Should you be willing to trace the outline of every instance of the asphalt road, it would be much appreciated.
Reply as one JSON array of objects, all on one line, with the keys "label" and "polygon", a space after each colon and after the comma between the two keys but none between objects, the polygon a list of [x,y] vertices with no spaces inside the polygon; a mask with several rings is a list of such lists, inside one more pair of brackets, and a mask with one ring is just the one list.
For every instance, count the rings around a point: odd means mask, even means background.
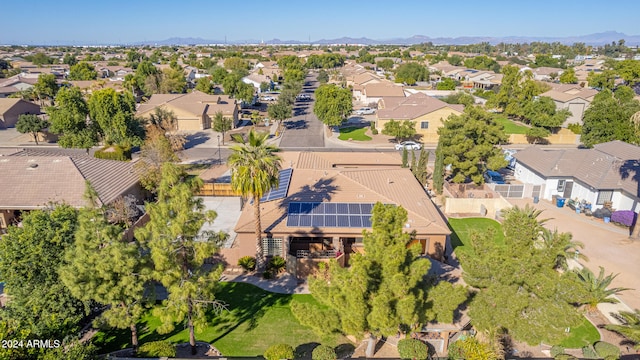
[{"label": "asphalt road", "polygon": [[313,113],[314,97],[314,93],[318,86],[315,74],[309,74],[305,80],[303,88],[303,93],[309,94],[313,99],[312,101],[297,101],[294,105],[294,116],[284,122],[285,130],[280,141],[279,147],[283,149],[296,148],[324,148],[325,145],[323,132],[325,127]]}]

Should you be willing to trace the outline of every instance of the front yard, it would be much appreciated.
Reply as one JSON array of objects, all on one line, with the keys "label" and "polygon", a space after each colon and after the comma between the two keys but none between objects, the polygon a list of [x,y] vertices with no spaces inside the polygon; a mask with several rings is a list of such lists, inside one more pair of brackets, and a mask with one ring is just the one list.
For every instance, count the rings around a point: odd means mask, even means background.
[{"label": "front yard", "polygon": [[[326,334],[319,336],[309,328],[302,325],[296,320],[291,311],[290,304],[293,299],[305,302],[316,302],[311,295],[287,295],[271,293],[249,284],[241,283],[220,283],[218,298],[228,304],[228,310],[220,314],[209,314],[209,326],[201,331],[196,331],[196,340],[213,344],[224,356],[249,357],[261,356],[268,346],[279,343],[287,343],[299,352],[308,352],[313,343],[333,346],[348,343],[347,339],[338,334]],[[139,323],[139,344],[166,339],[174,343],[188,342],[188,330],[179,323],[171,334],[159,335],[156,331],[161,321],[148,312]],[[97,333],[93,340],[102,353],[130,347],[130,332],[126,330],[111,330]]]},{"label": "front yard", "polygon": [[520,125],[514,122],[506,117],[502,116],[496,116],[495,119],[497,123],[503,126],[504,130],[507,135],[514,134],[526,134],[526,133],[528,129],[526,126]]},{"label": "front yard", "polygon": [[365,134],[369,128],[367,127],[357,128],[359,127],[347,127],[345,128],[340,128],[340,134],[338,138],[346,141],[350,140],[359,141],[369,141],[373,139]]}]

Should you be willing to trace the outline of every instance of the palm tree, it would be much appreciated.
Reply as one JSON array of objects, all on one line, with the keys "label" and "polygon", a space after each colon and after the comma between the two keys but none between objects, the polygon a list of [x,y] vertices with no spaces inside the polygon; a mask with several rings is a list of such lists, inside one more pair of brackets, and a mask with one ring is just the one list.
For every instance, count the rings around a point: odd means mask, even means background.
[{"label": "palm tree", "polygon": [[263,254],[262,233],[260,210],[260,198],[272,188],[278,186],[279,174],[282,159],[274,153],[280,150],[277,147],[266,143],[269,133],[257,133],[251,130],[248,135],[248,141],[240,136],[235,136],[234,140],[242,144],[231,147],[232,153],[228,160],[228,165],[231,170],[231,185],[233,190],[244,196],[250,196],[253,200],[255,224],[256,246],[256,267],[257,271],[263,271],[265,263]]},{"label": "palm tree", "polygon": [[585,286],[585,296],[582,303],[586,305],[588,311],[592,312],[597,310],[597,305],[600,303],[609,303],[614,304],[619,302],[619,300],[611,297],[612,296],[626,290],[631,290],[628,288],[618,288],[606,289],[617,276],[617,275],[611,274],[604,276],[605,271],[603,267],[599,267],[600,271],[597,278],[592,271],[585,267],[576,272],[579,279],[583,281]]},{"label": "palm tree", "polygon": [[626,337],[630,341],[634,343],[637,350],[640,350],[640,310],[636,310],[633,312],[619,312],[619,318],[623,321],[624,325],[617,325],[609,324],[604,327],[609,330],[614,331]]},{"label": "palm tree", "polygon": [[552,231],[548,229],[544,228],[540,235],[540,243],[543,248],[556,254],[554,268],[557,269],[568,270],[568,258],[579,258],[588,262],[588,258],[579,251],[584,248],[584,244],[578,241],[572,240],[572,233],[559,233],[557,229]]}]

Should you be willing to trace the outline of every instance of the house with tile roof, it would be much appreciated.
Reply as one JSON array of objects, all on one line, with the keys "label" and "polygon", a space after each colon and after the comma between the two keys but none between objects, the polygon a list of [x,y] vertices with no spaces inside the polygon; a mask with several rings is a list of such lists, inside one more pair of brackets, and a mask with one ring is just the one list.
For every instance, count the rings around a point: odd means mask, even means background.
[{"label": "house with tile roof", "polygon": [[403,86],[402,86],[386,80],[378,82],[370,82],[362,86],[359,93],[354,85],[354,95],[358,101],[364,104],[377,104],[383,97],[392,98],[404,98],[405,95]]},{"label": "house with tile roof", "polygon": [[159,107],[172,112],[177,116],[178,130],[185,131],[194,131],[212,128],[212,120],[217,112],[222,112],[223,116],[233,119],[234,128],[239,123],[238,106],[236,100],[231,98],[227,95],[211,95],[198,91],[194,91],[186,94],[154,94],[146,103],[139,105],[136,115],[143,118],[148,117]]},{"label": "house with tile roof", "polygon": [[20,115],[27,114],[34,114],[38,115],[41,114],[41,109],[39,105],[19,98],[0,98],[0,129],[5,129],[10,127],[14,127]]},{"label": "house with tile roof", "polygon": [[378,110],[376,114],[375,127],[380,133],[384,128],[385,124],[392,120],[399,121],[409,120],[414,122],[417,136],[418,134],[422,142],[431,143],[437,143],[439,137],[437,130],[443,126],[443,121],[451,115],[461,115],[464,110],[464,105],[454,104],[450,104],[420,92],[418,92],[406,97],[383,97],[378,103]]},{"label": "house with tile roof", "polygon": [[553,196],[590,201],[594,209],[601,208],[605,202],[611,201],[614,209],[640,211],[640,147],[619,141],[612,141],[606,143],[598,144],[592,149],[544,150],[536,146],[532,146],[518,152],[513,156],[517,161],[514,174],[516,179],[526,184],[542,185],[541,198],[551,200]]},{"label": "house with tile roof", "polygon": [[562,126],[565,127],[571,124],[582,124],[582,120],[585,111],[590,105],[598,91],[594,89],[581,87],[576,84],[553,84],[552,89],[539,95],[542,96],[550,97],[556,105],[556,109],[566,109],[571,112],[571,116],[566,119]]},{"label": "house with tile roof", "polygon": [[[282,169],[291,175],[280,184],[280,194],[271,200],[267,198],[260,203],[264,251],[266,256],[279,255],[296,265],[296,273],[300,277],[312,272],[319,263],[336,257],[342,265],[348,264],[350,254],[363,251],[362,232],[371,229],[370,215],[373,205],[378,202],[401,206],[408,211],[408,220],[404,227],[406,231],[414,234],[414,242],[420,244],[423,253],[440,260],[448,248],[449,230],[445,219],[409,170],[401,167],[401,159],[398,153],[362,153],[282,152]],[[220,250],[228,263],[235,264],[239,257],[255,254],[255,228],[253,203],[246,203],[234,230],[237,236],[231,248]]]},{"label": "house with tile roof", "polygon": [[21,212],[45,208],[51,203],[65,203],[75,207],[83,207],[88,205],[84,196],[87,180],[91,183],[97,194],[98,205],[107,205],[124,195],[132,195],[142,201],[142,190],[139,183],[139,177],[132,162],[97,159],[87,155],[84,151],[68,151],[64,149],[16,149],[12,152],[0,157],[0,182],[4,190],[0,193],[0,229],[5,228],[19,218]]}]

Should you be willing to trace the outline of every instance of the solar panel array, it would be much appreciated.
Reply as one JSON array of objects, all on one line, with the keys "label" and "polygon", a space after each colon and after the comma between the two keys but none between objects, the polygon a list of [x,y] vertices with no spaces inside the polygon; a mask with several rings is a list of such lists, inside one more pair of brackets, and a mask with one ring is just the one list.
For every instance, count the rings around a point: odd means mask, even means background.
[{"label": "solar panel array", "polygon": [[279,171],[279,185],[277,188],[273,188],[263,196],[260,200],[260,202],[266,202],[281,199],[285,197],[287,193],[291,178],[293,168],[284,169]]},{"label": "solar panel array", "polygon": [[371,214],[374,204],[370,203],[333,203],[311,202],[293,202],[289,204],[288,213],[287,226],[292,227],[333,227],[356,228],[371,228]]}]

